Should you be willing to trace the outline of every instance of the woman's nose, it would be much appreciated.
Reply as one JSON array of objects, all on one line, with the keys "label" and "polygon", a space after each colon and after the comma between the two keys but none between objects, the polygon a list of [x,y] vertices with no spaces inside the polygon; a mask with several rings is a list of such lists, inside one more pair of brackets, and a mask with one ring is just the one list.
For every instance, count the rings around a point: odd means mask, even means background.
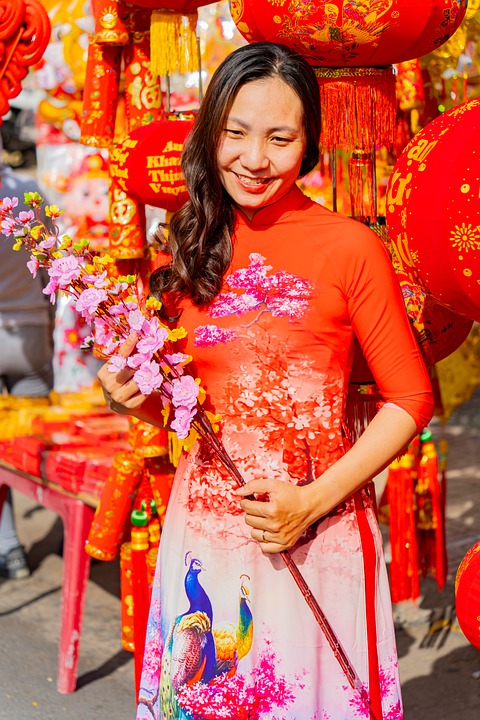
[{"label": "woman's nose", "polygon": [[241,158],[241,162],[245,168],[253,172],[267,168],[269,163],[268,157],[266,153],[264,143],[260,140],[250,139],[244,146]]}]

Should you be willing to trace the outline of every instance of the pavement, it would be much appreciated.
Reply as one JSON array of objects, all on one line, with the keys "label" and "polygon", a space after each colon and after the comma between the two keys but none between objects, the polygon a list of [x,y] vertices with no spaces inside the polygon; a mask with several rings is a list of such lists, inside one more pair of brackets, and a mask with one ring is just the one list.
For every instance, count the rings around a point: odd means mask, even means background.
[{"label": "pavement", "polygon": [[[60,610],[62,525],[56,515],[17,493],[15,503],[19,535],[26,548],[33,572],[29,579],[13,582],[0,579],[0,720],[131,720],[135,717],[134,698],[133,656],[122,649],[120,638],[120,595],[118,562],[92,562],[80,648],[77,691],[69,695],[60,695],[56,689],[56,681]],[[447,540],[449,571],[445,588],[439,593],[433,580],[421,581],[422,596],[417,604],[403,603],[394,607],[405,715],[405,720],[480,720],[480,652],[468,643],[456,622],[454,604],[454,583],[456,571],[465,553],[480,537],[480,388],[468,402],[457,408],[444,428],[436,420],[431,425],[436,441],[443,435],[449,443],[447,478]]]}]

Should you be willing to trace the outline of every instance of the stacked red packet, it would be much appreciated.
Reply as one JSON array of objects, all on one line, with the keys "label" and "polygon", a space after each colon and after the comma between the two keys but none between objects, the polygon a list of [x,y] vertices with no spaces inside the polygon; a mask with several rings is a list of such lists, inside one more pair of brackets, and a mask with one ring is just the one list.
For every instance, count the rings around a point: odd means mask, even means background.
[{"label": "stacked red packet", "polygon": [[[129,446],[124,440],[109,442],[103,442],[98,446],[84,445],[44,453],[44,476],[52,482],[59,484],[62,488],[72,493],[87,492],[84,481],[87,464],[92,460],[101,458],[105,466],[112,467],[113,459],[116,452],[127,450]],[[105,482],[106,474],[103,475],[103,482]],[[97,494],[102,489],[97,487]]]},{"label": "stacked red packet", "polygon": [[77,447],[87,444],[80,437],[65,433],[53,433],[50,435],[39,435],[17,436],[12,439],[11,450],[9,461],[12,465],[18,469],[33,475],[42,476],[42,461],[45,453],[50,452],[57,451],[63,448],[68,448]]},{"label": "stacked red packet", "polygon": [[74,424],[76,433],[85,438],[91,440],[96,443],[100,441],[110,440],[127,439],[130,426],[130,422],[127,416],[118,415],[106,412],[95,416],[86,416],[75,420]]}]

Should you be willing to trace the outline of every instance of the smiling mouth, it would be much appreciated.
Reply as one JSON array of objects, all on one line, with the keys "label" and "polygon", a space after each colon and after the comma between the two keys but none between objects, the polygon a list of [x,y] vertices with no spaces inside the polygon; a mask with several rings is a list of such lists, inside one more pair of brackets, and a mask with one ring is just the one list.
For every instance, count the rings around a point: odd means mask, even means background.
[{"label": "smiling mouth", "polygon": [[253,188],[257,188],[261,187],[265,185],[269,182],[271,178],[267,177],[268,178],[254,178],[235,173],[240,182],[243,184]]}]

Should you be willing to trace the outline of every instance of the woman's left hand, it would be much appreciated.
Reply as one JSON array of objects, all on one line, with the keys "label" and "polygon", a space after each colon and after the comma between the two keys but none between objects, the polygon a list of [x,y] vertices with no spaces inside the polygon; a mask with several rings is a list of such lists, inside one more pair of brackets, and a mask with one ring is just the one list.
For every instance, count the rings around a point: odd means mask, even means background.
[{"label": "woman's left hand", "polygon": [[[308,526],[318,519],[313,513],[312,507],[311,486],[307,485],[298,487],[287,482],[271,479],[266,480],[251,480],[236,492],[243,498],[240,504],[245,513],[245,523],[252,528],[251,533],[252,538],[260,542],[262,551],[269,553],[277,553],[288,549],[293,546]],[[253,500],[245,497],[249,495],[260,497],[265,496],[265,499]]]}]

